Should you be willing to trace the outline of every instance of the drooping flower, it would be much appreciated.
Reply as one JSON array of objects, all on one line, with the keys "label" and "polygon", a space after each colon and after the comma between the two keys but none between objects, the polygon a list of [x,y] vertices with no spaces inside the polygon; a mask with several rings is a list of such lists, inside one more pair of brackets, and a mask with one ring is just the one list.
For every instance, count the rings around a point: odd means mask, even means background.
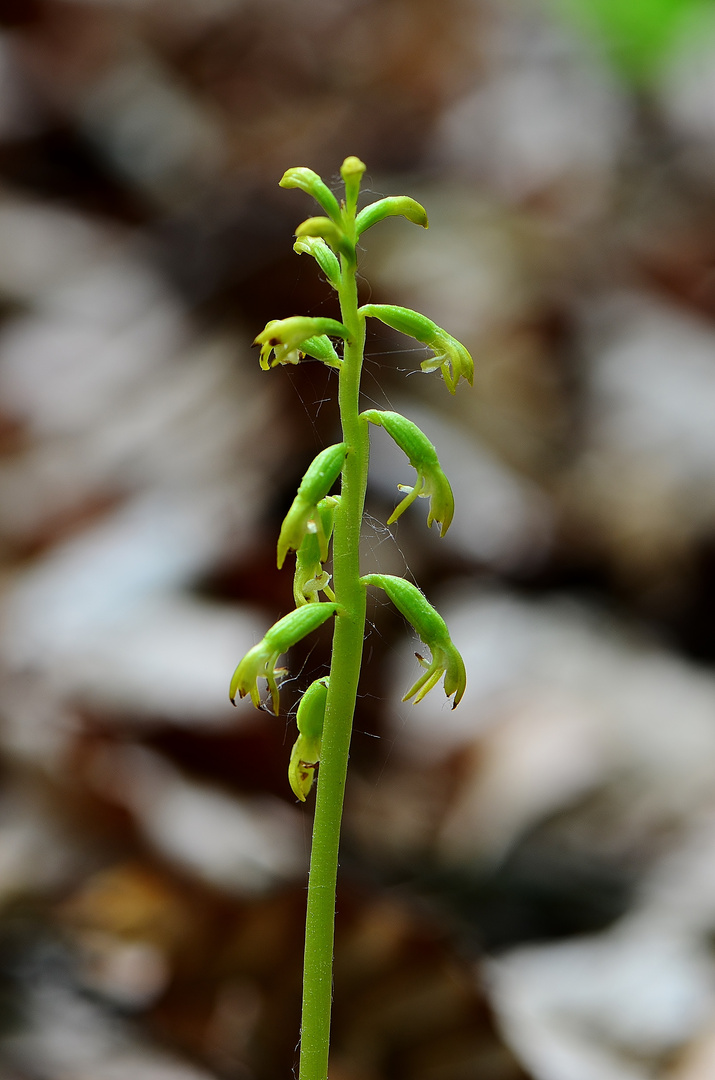
[{"label": "drooping flower", "polygon": [[260,366],[264,371],[279,364],[297,364],[306,355],[321,360],[330,366],[339,367],[341,362],[327,335],[347,339],[349,334],[346,328],[336,320],[325,318],[313,318],[305,316],[293,316],[285,319],[269,321],[264,329],[254,340],[254,345],[260,345]]},{"label": "drooping flower", "polygon": [[313,682],[305,692],[298,706],[296,718],[299,735],[291,753],[288,772],[290,785],[294,793],[301,801],[305,800],[312,787],[315,771],[320,759],[329,677],[324,677]]},{"label": "drooping flower", "polygon": [[452,520],[454,512],[454,500],[450,484],[440,465],[435,447],[417,425],[400,414],[385,410],[368,410],[360,414],[370,422],[382,426],[405,453],[418,475],[413,486],[398,485],[399,490],[406,491],[407,495],[393,512],[387,523],[392,525],[417,497],[430,499],[430,507],[427,522],[428,528],[436,521],[441,527],[440,535],[444,536]]},{"label": "drooping flower", "polygon": [[320,545],[320,561],[326,561],[328,553],[328,537],[326,536],[321,515],[317,513],[317,507],[321,500],[327,495],[339,476],[348,451],[348,443],[340,443],[326,448],[317,455],[304,475],[292,504],[282,524],[277,547],[277,565],[280,570],[289,550],[298,550],[307,532],[317,532]]},{"label": "drooping flower", "polygon": [[296,606],[300,606],[308,602],[318,601],[320,592],[324,592],[329,600],[334,600],[334,595],[329,586],[330,576],[322,564],[327,555],[328,543],[333,531],[335,510],[340,501],[340,495],[324,497],[316,506],[314,518],[308,521],[308,526],[302,541],[296,550],[296,557],[293,587],[293,593]]},{"label": "drooping flower", "polygon": [[279,695],[278,678],[285,673],[286,669],[276,667],[279,656],[287,651],[299,641],[320,626],[339,610],[337,603],[320,602],[306,604],[296,609],[276,622],[266,633],[263,639],[246,654],[235,669],[230,685],[229,698],[234,705],[236,696],[243,698],[248,695],[257,708],[262,707],[257,681],[260,677],[267,681],[275,715],[279,713]]},{"label": "drooping flower", "polygon": [[433,351],[434,355],[421,363],[422,370],[426,372],[440,370],[446,385],[451,393],[455,393],[460,378],[464,378],[471,386],[473,382],[474,367],[472,358],[466,347],[425,316],[413,310],[393,305],[369,304],[362,306],[359,310],[363,315],[377,318],[384,323],[426,345]]},{"label": "drooping flower", "polygon": [[444,675],[444,687],[447,697],[454,695],[452,708],[456,708],[463,696],[466,686],[466,671],[461,655],[452,642],[445,622],[419,589],[406,579],[390,575],[370,574],[360,578],[363,582],[383,589],[395,606],[410,622],[422,641],[428,646],[433,656],[429,663],[417,654],[417,658],[426,671],[404,695],[403,702],[413,698],[415,703],[420,702]]}]

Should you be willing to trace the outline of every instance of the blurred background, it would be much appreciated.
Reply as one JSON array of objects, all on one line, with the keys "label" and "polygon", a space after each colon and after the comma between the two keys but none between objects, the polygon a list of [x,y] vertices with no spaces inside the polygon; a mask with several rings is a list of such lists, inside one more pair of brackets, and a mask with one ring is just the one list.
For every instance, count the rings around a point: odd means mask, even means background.
[{"label": "blurred background", "polygon": [[433,438],[456,493],[456,518],[445,540],[425,531],[423,503],[388,530],[384,524],[411,472],[384,432],[375,431],[363,566],[415,577],[445,616],[468,665],[468,693],[454,714],[439,690],[415,708],[399,700],[416,675],[415,647],[403,619],[373,600],[347,794],[338,912],[332,1080],[710,1080],[715,1067],[715,4],[708,0],[15,0],[0,1],[0,1080],[280,1080],[296,1067],[303,915],[312,805],[297,806],[285,779],[298,691],[327,669],[327,634],[294,651],[281,718],[226,699],[236,661],[291,604],[291,571],[275,569],[276,532],[308,462],[336,436],[335,375],[316,362],[263,374],[249,344],[268,319],[300,313],[335,315],[334,296],[312,262],[292,253],[293,228],[315,209],[303,193],[277,188],[284,169],[306,164],[335,185],[342,158],[355,153],[367,163],[366,198],[409,193],[428,208],[430,232],[390,220],[365,236],[363,298],[418,308],[467,344],[476,359],[475,385],[450,397],[440,379],[419,373],[420,351],[379,325],[368,341],[364,400],[407,413]]}]

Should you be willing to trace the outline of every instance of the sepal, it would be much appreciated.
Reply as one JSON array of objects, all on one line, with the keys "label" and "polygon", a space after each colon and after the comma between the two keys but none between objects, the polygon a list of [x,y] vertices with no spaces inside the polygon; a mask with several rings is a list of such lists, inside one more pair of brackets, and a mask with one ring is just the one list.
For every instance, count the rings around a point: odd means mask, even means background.
[{"label": "sepal", "polygon": [[337,603],[320,602],[303,605],[282,618],[267,631],[263,639],[246,654],[235,669],[230,685],[230,701],[235,704],[236,695],[242,698],[249,695],[256,708],[262,707],[257,683],[258,677],[267,680],[275,715],[279,713],[279,697],[278,678],[285,673],[285,669],[279,669],[275,666],[279,657],[307,635],[318,628],[338,611]]},{"label": "sepal", "polygon": [[422,641],[428,646],[433,655],[430,664],[417,655],[426,671],[405,694],[402,700],[406,701],[414,697],[414,703],[420,702],[444,674],[444,689],[448,698],[454,695],[452,708],[456,708],[462,698],[466,685],[466,673],[463,659],[451,640],[446,623],[420,590],[406,579],[390,575],[370,574],[361,578],[362,583],[376,586],[383,589],[395,606],[410,622]]},{"label": "sepal", "polygon": [[334,221],[340,221],[340,209],[337,199],[317,173],[306,167],[295,167],[287,170],[278,184],[284,188],[298,188],[311,195]]},{"label": "sepal", "polygon": [[387,325],[425,344],[434,352],[434,356],[420,363],[422,370],[426,372],[441,370],[444,381],[451,393],[455,392],[459,379],[463,378],[471,385],[473,381],[474,367],[471,355],[462,344],[425,316],[411,309],[390,305],[378,305],[368,304],[358,309],[363,315],[377,318]]},{"label": "sepal", "polygon": [[356,233],[358,237],[371,226],[389,216],[403,216],[410,221],[428,229],[428,220],[426,211],[422,205],[412,198],[405,196],[383,198],[369,205],[359,212],[356,218]]},{"label": "sepal", "polygon": [[341,443],[330,446],[318,454],[305,473],[292,504],[281,526],[277,549],[277,566],[281,568],[288,551],[299,549],[306,534],[313,532],[318,536],[320,561],[326,561],[328,553],[328,538],[325,534],[321,516],[318,512],[318,505],[328,493],[340,474],[348,449],[348,443]]},{"label": "sepal", "polygon": [[415,423],[395,412],[378,410],[367,410],[360,415],[370,422],[383,427],[407,456],[417,475],[414,486],[399,485],[399,489],[407,492],[407,496],[396,508],[388,520],[388,525],[396,521],[417,497],[431,499],[427,521],[428,528],[436,521],[440,526],[440,536],[444,536],[451,523],[454,512],[454,500],[450,484],[440,465],[435,447]]},{"label": "sepal", "polygon": [[305,801],[313,783],[315,769],[319,762],[320,756],[329,678],[325,677],[315,681],[308,688],[299,702],[296,718],[299,736],[292,749],[288,772],[290,785],[294,793],[300,801]]}]

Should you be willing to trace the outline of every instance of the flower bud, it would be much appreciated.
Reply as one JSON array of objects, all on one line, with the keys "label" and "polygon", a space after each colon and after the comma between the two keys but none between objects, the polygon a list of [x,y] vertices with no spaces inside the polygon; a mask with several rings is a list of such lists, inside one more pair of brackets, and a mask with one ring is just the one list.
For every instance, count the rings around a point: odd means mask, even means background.
[{"label": "flower bud", "polygon": [[459,704],[466,686],[466,673],[462,657],[451,641],[446,623],[417,587],[405,579],[390,575],[370,574],[361,578],[363,583],[376,586],[383,589],[395,606],[409,621],[421,639],[431,649],[432,659],[429,664],[417,656],[426,670],[401,700],[406,701],[413,697],[416,703],[422,700],[444,674],[444,687],[447,698],[454,694],[453,709]]},{"label": "flower bud", "polygon": [[292,504],[282,524],[278,542],[277,555],[277,566],[281,568],[288,550],[298,550],[307,532],[315,532],[318,537],[321,561],[327,559],[328,539],[324,533],[321,515],[317,512],[317,506],[328,493],[340,474],[348,449],[347,442],[328,447],[317,455],[304,475]]},{"label": "flower bud", "polygon": [[473,379],[473,360],[467,349],[462,344],[425,316],[411,309],[390,305],[378,305],[368,304],[359,309],[363,315],[377,318],[387,325],[427,345],[436,354],[421,363],[422,371],[429,372],[440,369],[444,380],[450,392],[454,393],[460,378],[465,378],[471,386]]},{"label": "flower bud", "polygon": [[350,259],[354,261],[355,255],[354,245],[347,238],[341,227],[327,217],[315,217],[304,220],[295,230],[295,236],[299,239],[306,237],[315,237],[322,238],[334,252],[340,251]]},{"label": "flower bud", "polygon": [[333,220],[340,221],[340,209],[337,199],[325,184],[321,177],[312,170],[306,167],[295,167],[287,170],[278,185],[284,188],[299,188],[312,196]]},{"label": "flower bud", "polygon": [[338,611],[338,604],[321,602],[303,605],[282,618],[267,631],[263,639],[246,654],[237,666],[230,683],[230,700],[234,704],[237,695],[242,698],[248,694],[257,708],[262,707],[257,682],[258,677],[266,679],[271,694],[273,711],[277,715],[279,711],[279,693],[277,677],[285,673],[285,669],[276,669],[275,665],[280,655],[286,652],[300,640],[319,627]]},{"label": "flower bud", "polygon": [[315,768],[319,762],[320,756],[329,678],[325,677],[313,682],[303,695],[298,707],[296,718],[299,736],[292,749],[288,771],[290,785],[297,798],[304,802],[312,786]]},{"label": "flower bud", "polygon": [[382,426],[404,452],[417,473],[415,484],[411,487],[399,485],[399,489],[408,493],[389,518],[387,524],[393,524],[417,497],[430,499],[430,507],[427,522],[428,528],[436,521],[440,526],[440,536],[444,536],[451,522],[454,512],[454,501],[451,487],[439,463],[435,447],[414,423],[396,412],[376,410],[367,410],[360,415],[370,422]]},{"label": "flower bud", "polygon": [[344,161],[340,169],[345,187],[345,208],[348,215],[352,216],[355,212],[361,181],[367,166],[358,158],[354,156],[349,156]]},{"label": "flower bud", "polygon": [[406,196],[384,198],[373,203],[364,208],[356,217],[356,233],[358,237],[371,226],[389,216],[404,216],[410,221],[428,229],[428,219],[425,209],[415,200]]},{"label": "flower bud", "polygon": [[332,250],[321,237],[303,236],[294,242],[294,251],[299,254],[307,253],[314,257],[329,282],[337,290],[341,283],[341,273],[339,261]]}]

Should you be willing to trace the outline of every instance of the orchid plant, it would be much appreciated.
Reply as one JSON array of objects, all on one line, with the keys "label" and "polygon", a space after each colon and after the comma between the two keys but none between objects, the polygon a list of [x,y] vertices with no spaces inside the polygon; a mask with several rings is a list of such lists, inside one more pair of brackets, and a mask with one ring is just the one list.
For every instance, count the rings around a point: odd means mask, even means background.
[{"label": "orchid plant", "polygon": [[[453,395],[461,378],[473,382],[473,360],[464,346],[422,314],[407,308],[380,304],[358,305],[357,244],[365,231],[388,216],[400,216],[427,229],[425,208],[407,196],[382,198],[357,211],[360,184],[366,167],[357,157],[347,157],[341,168],[345,196],[341,203],[317,174],[306,167],[290,168],[279,183],[284,188],[299,188],[314,198],[325,214],[309,218],[297,227],[294,251],[312,256],[339,298],[340,319],[294,316],[269,322],[256,338],[262,369],[315,359],[337,370],[342,441],[320,452],[307,470],[279,533],[277,559],[280,569],[291,551],[295,551],[294,610],[277,621],[239,663],[231,680],[230,699],[247,696],[261,708],[260,680],[266,681],[274,714],[280,711],[280,680],[287,670],[276,666],[279,656],[330,619],[334,624],[330,673],[309,685],[297,709],[298,738],[290,755],[289,784],[299,800],[306,801],[319,763],[307,903],[299,1080],[326,1080],[328,1071],[336,885],[339,841],[350,741],[365,635],[367,585],[382,589],[431,651],[431,661],[417,656],[425,670],[402,699],[418,702],[443,678],[445,692],[455,708],[465,692],[465,666],[445,623],[420,590],[406,579],[384,574],[360,575],[359,542],[364,509],[369,455],[368,424],[382,425],[407,458],[417,475],[388,521],[395,522],[417,498],[429,498],[428,527],[437,522],[443,537],[453,519],[454,499],[434,446],[414,423],[396,412],[359,408],[360,386],[367,318],[375,318],[426,346],[431,353],[421,364],[423,372],[439,372]],[[332,538],[332,578],[325,568]],[[340,478],[340,493],[330,493]]]}]

